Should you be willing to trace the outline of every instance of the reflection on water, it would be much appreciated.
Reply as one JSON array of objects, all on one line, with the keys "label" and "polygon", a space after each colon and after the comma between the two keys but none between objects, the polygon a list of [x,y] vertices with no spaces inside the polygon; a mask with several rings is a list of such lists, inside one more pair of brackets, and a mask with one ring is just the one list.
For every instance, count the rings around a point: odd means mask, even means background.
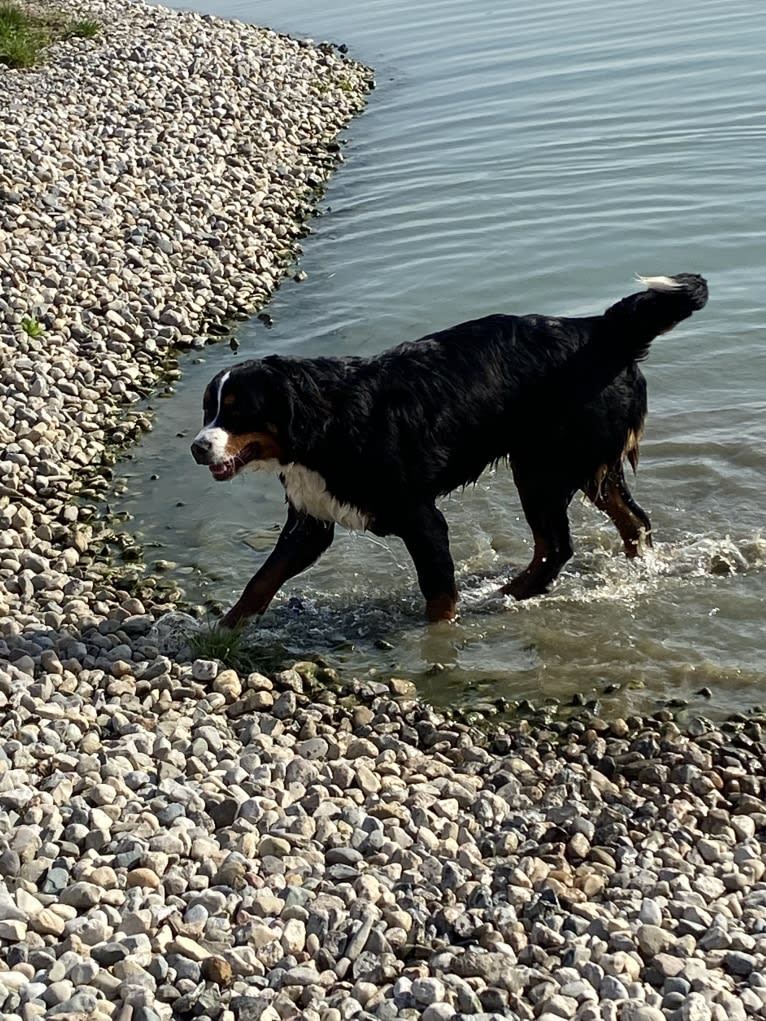
[{"label": "reflection on water", "polygon": [[[615,0],[608,10],[594,0],[536,0],[498,6],[485,0],[388,0],[361,6],[348,1],[266,0],[255,11],[242,0],[197,0],[201,10],[264,21],[279,29],[347,42],[356,56],[376,66],[379,86],[366,113],[350,127],[344,165],[333,181],[300,263],[309,279],[285,285],[270,305],[271,331],[255,320],[238,327],[239,354],[222,345],[189,359],[175,399],[158,403],[156,430],[119,470],[129,494],[112,506],[129,510],[158,556],[178,563],[175,573],[192,599],[230,604],[266,555],[284,518],[283,495],[274,479],[246,477],[222,488],[191,462],[187,445],[199,426],[202,389],[214,373],[238,360],[275,351],[304,355],[373,353],[400,341],[491,311],[581,314],[601,310],[631,289],[632,274],[699,271],[709,278],[712,299],[704,311],[655,344],[647,364],[651,412],[634,494],[653,520],[657,546],[645,560],[628,564],[612,527],[590,507],[572,507],[575,554],[551,595],[516,605],[496,596],[500,582],[530,559],[529,537],[509,474],[501,469],[444,502],[461,581],[461,622],[426,630],[413,570],[400,543],[341,533],[317,566],[290,585],[251,633],[264,656],[321,654],[356,673],[391,672],[416,678],[422,694],[438,702],[470,704],[500,697],[564,698],[618,684],[626,706],[683,697],[717,713],[766,701],[764,502],[766,494],[766,329],[763,308],[766,251],[754,211],[761,208],[766,66],[753,27],[757,0],[683,0],[663,10],[660,22],[631,0]],[[695,692],[711,688],[709,704]]]}]

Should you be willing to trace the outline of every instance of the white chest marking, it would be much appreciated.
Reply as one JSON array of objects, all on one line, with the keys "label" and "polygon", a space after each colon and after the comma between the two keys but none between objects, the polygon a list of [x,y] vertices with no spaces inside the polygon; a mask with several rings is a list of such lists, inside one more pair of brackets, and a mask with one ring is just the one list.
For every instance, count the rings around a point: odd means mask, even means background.
[{"label": "white chest marking", "polygon": [[292,463],[281,467],[282,480],[289,499],[295,508],[321,520],[333,521],[348,529],[364,530],[369,526],[369,516],[351,505],[341,502],[329,493],[324,478],[318,473],[299,464]]}]

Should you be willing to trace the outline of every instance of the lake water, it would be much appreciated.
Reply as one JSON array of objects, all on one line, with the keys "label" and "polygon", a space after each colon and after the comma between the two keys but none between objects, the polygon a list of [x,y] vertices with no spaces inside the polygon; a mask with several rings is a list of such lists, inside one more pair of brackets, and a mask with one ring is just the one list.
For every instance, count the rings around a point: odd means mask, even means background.
[{"label": "lake water", "polygon": [[645,0],[556,0],[401,2],[199,0],[198,10],[263,23],[292,34],[347,43],[354,56],[375,67],[378,85],[367,110],[346,132],[345,162],[330,184],[300,264],[308,280],[285,284],[269,307],[275,325],[268,331],[257,320],[240,325],[236,355],[224,344],[206,349],[202,365],[185,358],[183,380],[172,399],[155,403],[159,427],[119,470],[130,492],[118,502],[155,548],[147,554],[173,560],[188,596],[230,605],[270,548],[285,514],[281,489],[274,478],[247,476],[223,487],[192,463],[187,445],[199,427],[202,389],[215,372],[237,360],[276,351],[302,355],[371,353],[453,323],[493,311],[580,314],[601,310],[633,289],[632,275],[700,271],[710,280],[709,307],[654,344],[647,366],[650,412],[634,494],[654,520],[655,551],[642,562],[627,563],[613,527],[589,506],[572,506],[575,555],[550,595],[519,605],[496,597],[497,584],[529,560],[530,539],[508,471],[502,469],[444,501],[462,590],[460,624],[426,629],[412,568],[400,543],[342,531],[319,565],[289,585],[252,633],[265,652],[317,653],[359,674],[378,671],[414,678],[425,696],[439,703],[472,704],[488,698],[564,698],[618,684],[620,711],[684,697],[699,711],[717,714],[766,702],[766,536],[766,366],[764,202],[766,135],[766,13],[760,0],[680,0],[660,7]]}]

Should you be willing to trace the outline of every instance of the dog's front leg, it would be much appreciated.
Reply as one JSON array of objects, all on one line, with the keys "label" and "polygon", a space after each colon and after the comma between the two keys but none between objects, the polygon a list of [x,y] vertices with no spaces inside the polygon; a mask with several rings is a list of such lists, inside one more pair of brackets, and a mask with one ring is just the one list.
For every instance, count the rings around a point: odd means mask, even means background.
[{"label": "dog's front leg", "polygon": [[395,531],[402,538],[415,566],[420,588],[426,600],[426,617],[429,622],[452,620],[456,617],[456,606],[458,595],[455,583],[454,565],[449,546],[448,526],[444,516],[434,505],[430,504],[419,507],[410,512]]},{"label": "dog's front leg", "polygon": [[237,602],[219,623],[222,627],[231,628],[245,618],[262,614],[266,609],[277,592],[285,582],[312,565],[331,544],[334,536],[334,524],[297,511],[289,504],[288,517],[273,551],[248,584]]}]

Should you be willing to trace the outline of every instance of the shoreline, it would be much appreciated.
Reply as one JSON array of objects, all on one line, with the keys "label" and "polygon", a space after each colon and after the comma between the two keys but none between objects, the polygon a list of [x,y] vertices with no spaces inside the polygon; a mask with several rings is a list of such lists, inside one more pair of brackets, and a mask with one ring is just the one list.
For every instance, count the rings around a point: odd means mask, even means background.
[{"label": "shoreline", "polygon": [[212,1021],[522,1019],[526,1021],[729,1021],[766,1016],[766,715],[753,714],[716,727],[693,717],[681,729],[665,709],[650,718],[606,719],[585,709],[565,719],[519,719],[480,730],[422,705],[408,680],[358,681],[309,662],[267,676],[192,657],[173,601],[145,585],[137,597],[97,555],[109,535],[78,496],[97,498],[117,446],[134,441],[150,423],[133,406],[173,365],[173,350],[260,308],[294,259],[317,191],[340,158],[335,136],[364,105],[372,74],[331,46],[301,43],[252,26],[120,0],[58,6],[104,22],[102,36],[60,44],[38,70],[0,73],[7,115],[0,126],[0,754],[0,1012],[10,1021],[39,1018],[157,1021],[190,1016]]},{"label": "shoreline", "polygon": [[[46,65],[26,71],[0,70],[8,116],[0,132],[0,355],[5,406],[0,412],[0,493],[11,505],[2,524],[23,526],[28,515],[17,506],[44,514],[56,535],[35,536],[30,553],[59,564],[62,542],[68,574],[94,542],[111,539],[95,519],[119,447],[135,441],[152,423],[133,406],[162,382],[179,377],[175,353],[205,344],[205,336],[226,334],[228,324],[259,311],[294,263],[323,183],[342,158],[336,136],[364,106],[373,74],[329,44],[313,46],[253,26],[122,0],[91,0],[86,9],[68,0],[59,9],[93,16],[105,26],[99,37],[56,44]],[[38,623],[39,588],[58,593],[63,582],[52,574],[48,585],[0,594],[0,619],[13,607],[15,620]],[[77,617],[47,610],[51,626],[77,625]],[[69,502],[77,495],[95,504],[85,507]],[[98,579],[108,585],[107,570]]]}]

